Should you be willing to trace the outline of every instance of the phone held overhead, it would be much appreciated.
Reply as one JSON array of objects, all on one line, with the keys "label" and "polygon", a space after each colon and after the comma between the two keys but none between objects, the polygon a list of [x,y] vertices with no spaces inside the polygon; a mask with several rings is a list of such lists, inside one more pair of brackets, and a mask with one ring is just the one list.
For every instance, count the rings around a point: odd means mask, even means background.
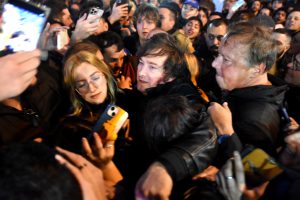
[{"label": "phone held overhead", "polygon": [[30,51],[36,49],[41,34],[45,25],[48,16],[50,12],[49,8],[31,3],[27,1],[19,0],[5,0],[3,4],[2,22],[1,26],[0,41],[0,47],[1,55],[5,55],[11,53],[21,51]]}]

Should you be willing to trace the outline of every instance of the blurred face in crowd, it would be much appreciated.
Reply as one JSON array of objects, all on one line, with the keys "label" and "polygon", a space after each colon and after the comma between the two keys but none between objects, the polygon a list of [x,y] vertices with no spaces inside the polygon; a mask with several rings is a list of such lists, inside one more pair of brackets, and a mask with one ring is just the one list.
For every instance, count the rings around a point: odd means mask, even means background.
[{"label": "blurred face in crowd", "polygon": [[286,29],[294,31],[299,31],[300,29],[300,11],[295,11],[289,14],[285,25]]},{"label": "blurred face in crowd", "polygon": [[115,72],[117,73],[123,65],[125,54],[124,49],[123,49],[119,51],[118,50],[116,45],[112,45],[104,50],[104,59],[106,63],[110,66],[116,76],[119,74],[115,74]]},{"label": "blurred face in crowd", "polygon": [[287,71],[284,79],[287,83],[295,85],[300,86],[300,53],[297,53],[299,54],[293,56],[291,60],[292,61],[288,63],[287,67]]},{"label": "blurred face in crowd", "polygon": [[266,8],[263,8],[261,9],[259,14],[265,16],[270,16],[271,12],[270,13],[270,9]]},{"label": "blurred face in crowd", "polygon": [[98,26],[96,32],[95,31],[94,35],[99,35],[104,32],[107,31],[108,31],[108,25],[104,18],[100,18]]},{"label": "blurred face in crowd", "polygon": [[275,16],[274,18],[276,23],[278,24],[281,23],[279,24],[284,24],[284,23],[286,20],[286,12],[282,11],[278,11]]},{"label": "blurred face in crowd", "polygon": [[272,34],[272,38],[278,42],[277,45],[278,43],[278,56],[282,55],[285,52],[290,48],[290,38],[284,34],[275,32],[273,33]]},{"label": "blurred face in crowd", "polygon": [[193,16],[197,16],[198,14],[198,10],[199,9],[195,8],[189,4],[183,4],[183,6],[181,10],[181,14],[184,19],[187,19]]},{"label": "blurred face in crowd", "polygon": [[254,12],[258,12],[260,10],[261,6],[261,5],[260,1],[255,1],[252,3],[251,10]]},{"label": "blurred face in crowd", "polygon": [[203,26],[205,26],[208,21],[208,17],[204,11],[203,10],[199,10],[199,14],[198,15],[201,21]]},{"label": "blurred face in crowd", "polygon": [[221,40],[226,33],[227,31],[227,26],[222,24],[220,26],[216,27],[212,25],[210,25],[207,29],[206,34],[205,32],[205,37],[206,43],[209,49],[212,53],[216,54],[218,53],[218,49],[221,43]]},{"label": "blurred face in crowd", "polygon": [[164,70],[164,64],[167,59],[167,56],[146,56],[140,58],[139,63],[137,69],[137,88],[140,92],[145,93],[147,89],[155,87],[159,84],[160,84],[164,83],[164,79],[165,75]]},{"label": "blurred face in crowd", "polygon": [[154,29],[156,28],[156,22],[150,19],[147,19],[143,16],[139,18],[137,22],[137,30],[139,37],[140,41],[145,41],[147,38],[148,33]]},{"label": "blurred face in crowd", "polygon": [[74,69],[73,74],[73,78],[74,76],[76,90],[81,97],[86,101],[89,103],[94,104],[100,104],[104,102],[107,96],[107,81],[103,73],[98,69],[94,66],[88,63],[82,63]]},{"label": "blurred face in crowd", "polygon": [[73,25],[73,23],[70,12],[69,11],[66,7],[64,10],[63,8],[62,15],[59,20],[60,22],[64,24],[64,25],[68,27],[72,27]]},{"label": "blurred face in crowd", "polygon": [[192,41],[197,38],[200,34],[201,24],[200,25],[199,21],[195,20],[190,20],[183,28],[185,35],[187,35]]},{"label": "blurred face in crowd", "polygon": [[170,30],[174,27],[175,23],[175,20],[174,13],[172,13],[169,9],[165,8],[159,8],[159,13],[161,20],[161,29],[165,31],[169,31]]},{"label": "blurred face in crowd", "polygon": [[272,9],[275,11],[280,8],[283,7],[283,3],[277,0],[276,0],[274,1],[273,1],[272,5]]},{"label": "blurred face in crowd", "polygon": [[211,65],[216,69],[216,78],[217,82],[221,89],[230,91],[237,88],[241,88],[249,86],[250,81],[251,81],[250,77],[254,68],[250,68],[247,63],[247,59],[246,57],[248,48],[242,45],[235,42],[229,40],[225,45],[221,45],[219,51],[219,55],[215,59]]}]

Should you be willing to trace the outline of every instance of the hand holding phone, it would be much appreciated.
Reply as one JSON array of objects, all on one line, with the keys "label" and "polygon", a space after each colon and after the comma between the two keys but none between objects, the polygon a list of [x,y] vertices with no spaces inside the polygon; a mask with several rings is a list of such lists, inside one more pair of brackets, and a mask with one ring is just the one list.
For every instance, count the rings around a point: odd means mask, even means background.
[{"label": "hand holding phone", "polygon": [[108,105],[108,106],[100,117],[96,124],[93,128],[91,133],[88,138],[88,139],[91,143],[93,136],[92,138],[92,133],[95,132],[101,133],[100,134],[101,138],[106,141],[113,141],[117,139],[117,134],[127,119],[128,118],[128,114],[126,111],[119,107],[114,105]]},{"label": "hand holding phone", "polygon": [[1,26],[0,43],[0,51],[6,52],[5,54],[14,52],[23,51],[30,51],[36,49],[38,44],[39,38],[44,26],[50,11],[50,9],[46,7],[42,6],[38,6],[27,1],[19,0],[6,0],[4,3],[4,10],[2,16],[3,22]]},{"label": "hand holding phone", "polygon": [[103,125],[104,129],[104,133],[103,137],[104,137],[106,141],[114,141],[117,139],[119,130],[120,130],[123,125],[128,118],[128,113],[124,110],[119,107],[118,106],[118,110],[116,115],[111,119],[106,121]]}]

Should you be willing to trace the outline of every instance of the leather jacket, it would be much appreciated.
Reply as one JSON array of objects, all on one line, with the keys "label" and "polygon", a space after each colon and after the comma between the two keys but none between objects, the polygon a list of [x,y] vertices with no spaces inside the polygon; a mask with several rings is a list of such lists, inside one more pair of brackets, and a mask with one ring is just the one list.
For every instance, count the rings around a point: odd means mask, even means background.
[{"label": "leather jacket", "polygon": [[[206,111],[203,101],[196,87],[190,82],[175,79],[174,81],[163,84],[151,89],[147,90],[147,95],[145,96],[139,92],[134,90],[129,92],[129,96],[127,95],[127,101],[126,105],[130,107],[123,106],[129,113],[131,124],[132,135],[136,145],[135,155],[133,159],[135,161],[137,157],[147,157],[142,154],[140,149],[144,147],[142,141],[140,134],[142,129],[138,126],[141,124],[141,117],[148,102],[154,98],[165,95],[174,94],[185,96],[189,101],[191,103],[195,102],[202,103],[201,113],[202,117],[202,123],[186,137],[174,143],[165,151],[156,158],[154,160],[158,161],[163,164],[173,179],[175,181],[179,181],[192,176],[200,172],[210,165],[214,159],[217,151],[217,139],[216,130]],[[138,179],[142,174],[138,174],[138,170],[143,174],[147,168],[141,169],[141,162],[146,162],[143,159],[138,161],[139,167],[130,174],[130,178],[135,175]],[[151,164],[151,161],[146,164]],[[134,163],[133,167],[135,167]]]}]

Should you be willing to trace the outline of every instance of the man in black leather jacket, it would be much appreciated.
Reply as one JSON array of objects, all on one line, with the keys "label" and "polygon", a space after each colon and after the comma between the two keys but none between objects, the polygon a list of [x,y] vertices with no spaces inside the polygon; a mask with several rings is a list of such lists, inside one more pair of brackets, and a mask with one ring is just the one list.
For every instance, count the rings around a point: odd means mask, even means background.
[{"label": "man in black leather jacket", "polygon": [[209,117],[206,113],[204,105],[198,109],[203,111],[203,123],[187,136],[177,142],[169,148],[159,155],[158,159],[151,164],[145,174],[145,169],[141,167],[149,157],[142,154],[144,143],[142,139],[141,125],[143,121],[143,113],[149,101],[161,96],[174,94],[184,96],[188,99],[189,103],[198,102],[203,103],[200,94],[190,81],[190,75],[185,63],[183,54],[172,37],[167,34],[162,33],[154,35],[138,52],[139,62],[137,73],[137,91],[135,89],[126,96],[127,103],[125,108],[129,113],[130,116],[134,150],[131,155],[135,161],[133,165],[135,172],[130,174],[129,178],[134,179],[132,176],[140,176],[144,173],[136,186],[136,196],[151,197],[169,198],[173,184],[186,178],[189,178],[205,169],[211,163],[215,156],[216,152],[216,133]]}]

